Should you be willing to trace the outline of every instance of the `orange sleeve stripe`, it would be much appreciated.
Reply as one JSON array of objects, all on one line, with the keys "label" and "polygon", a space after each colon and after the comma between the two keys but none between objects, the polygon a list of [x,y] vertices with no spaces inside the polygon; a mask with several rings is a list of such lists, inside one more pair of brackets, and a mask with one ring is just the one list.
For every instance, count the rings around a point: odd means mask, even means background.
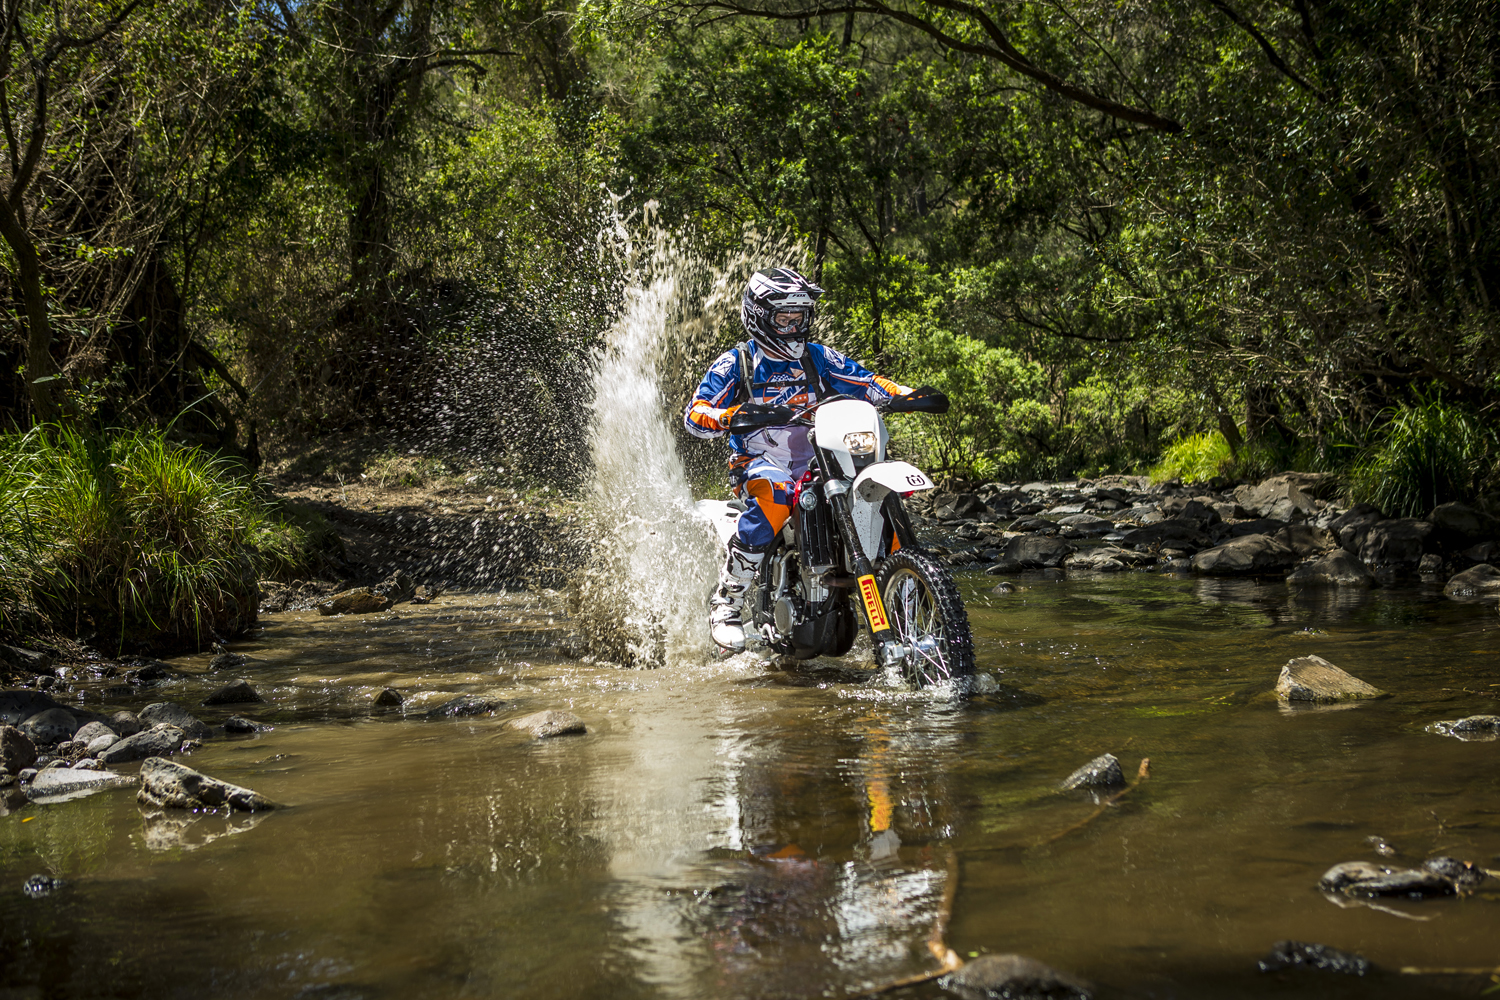
[{"label": "orange sleeve stripe", "polygon": [[908,394],[911,390],[906,387],[900,385],[889,379],[877,375],[872,378],[876,385],[887,393],[892,396],[900,396]]},{"label": "orange sleeve stripe", "polygon": [[714,431],[720,431],[724,429],[722,423],[715,415],[712,408],[705,401],[699,400],[694,402],[687,415],[693,423],[707,430]]}]

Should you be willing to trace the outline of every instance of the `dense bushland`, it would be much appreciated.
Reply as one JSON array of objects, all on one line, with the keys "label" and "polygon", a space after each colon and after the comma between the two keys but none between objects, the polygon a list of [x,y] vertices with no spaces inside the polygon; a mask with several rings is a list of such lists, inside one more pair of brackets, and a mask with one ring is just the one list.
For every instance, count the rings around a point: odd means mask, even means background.
[{"label": "dense bushland", "polygon": [[0,439],[0,631],[50,632],[85,638],[102,650],[168,652],[197,651],[219,637],[236,635],[255,621],[259,598],[256,579],[302,571],[315,554],[316,528],[269,509],[231,461],[170,442],[160,433],[136,430],[95,436],[52,424]]}]

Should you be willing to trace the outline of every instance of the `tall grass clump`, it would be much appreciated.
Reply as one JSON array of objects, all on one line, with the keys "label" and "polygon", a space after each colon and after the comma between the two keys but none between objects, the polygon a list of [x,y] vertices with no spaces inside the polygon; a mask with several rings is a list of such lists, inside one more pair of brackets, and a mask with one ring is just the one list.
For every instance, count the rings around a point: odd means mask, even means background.
[{"label": "tall grass clump", "polygon": [[1389,410],[1377,444],[1368,450],[1356,464],[1350,478],[1351,499],[1373,504],[1393,516],[1423,517],[1441,503],[1473,499],[1494,469],[1497,451],[1494,433],[1473,413],[1432,396]]},{"label": "tall grass clump", "polygon": [[1203,482],[1218,476],[1227,476],[1233,471],[1234,457],[1226,438],[1217,430],[1180,439],[1166,448],[1159,463],[1150,470],[1151,477],[1158,481],[1174,479],[1184,482]]},{"label": "tall grass clump", "polygon": [[101,436],[50,426],[0,437],[0,464],[4,469],[4,499],[0,506],[0,557],[7,571],[0,599],[34,612],[49,629],[89,638],[104,648],[146,650],[163,653],[203,649],[216,633],[229,637],[255,622],[258,602],[256,544],[277,536],[249,485],[234,476],[225,461],[193,448],[179,447],[153,431],[123,431]]}]

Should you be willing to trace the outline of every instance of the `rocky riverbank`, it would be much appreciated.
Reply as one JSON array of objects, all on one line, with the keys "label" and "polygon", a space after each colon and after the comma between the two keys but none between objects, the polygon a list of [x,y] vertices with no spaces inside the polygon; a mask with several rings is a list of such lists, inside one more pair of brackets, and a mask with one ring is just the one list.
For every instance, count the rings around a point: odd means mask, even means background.
[{"label": "rocky riverbank", "polygon": [[1440,505],[1423,518],[1392,518],[1366,503],[1347,506],[1339,501],[1336,480],[1325,474],[1289,472],[1252,484],[1189,487],[1173,482],[1152,485],[1146,477],[1116,477],[1076,482],[990,483],[970,492],[915,495],[909,503],[919,535],[949,566],[1003,574],[1037,571],[1075,575],[1137,570],[1224,576],[1281,576],[1294,586],[1375,587],[1417,582],[1442,584],[1454,599],[1500,598],[1500,497]]}]

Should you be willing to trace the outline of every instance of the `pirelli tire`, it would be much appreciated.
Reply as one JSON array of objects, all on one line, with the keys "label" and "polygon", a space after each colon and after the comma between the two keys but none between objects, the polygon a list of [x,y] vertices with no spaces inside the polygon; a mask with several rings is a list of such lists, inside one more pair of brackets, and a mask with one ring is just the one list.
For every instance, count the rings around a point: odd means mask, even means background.
[{"label": "pirelli tire", "polygon": [[911,549],[902,549],[884,559],[876,575],[885,610],[896,640],[906,647],[907,653],[899,665],[904,678],[914,686],[924,687],[955,680],[964,689],[975,670],[973,642],[965,608],[951,575],[932,555]]}]

